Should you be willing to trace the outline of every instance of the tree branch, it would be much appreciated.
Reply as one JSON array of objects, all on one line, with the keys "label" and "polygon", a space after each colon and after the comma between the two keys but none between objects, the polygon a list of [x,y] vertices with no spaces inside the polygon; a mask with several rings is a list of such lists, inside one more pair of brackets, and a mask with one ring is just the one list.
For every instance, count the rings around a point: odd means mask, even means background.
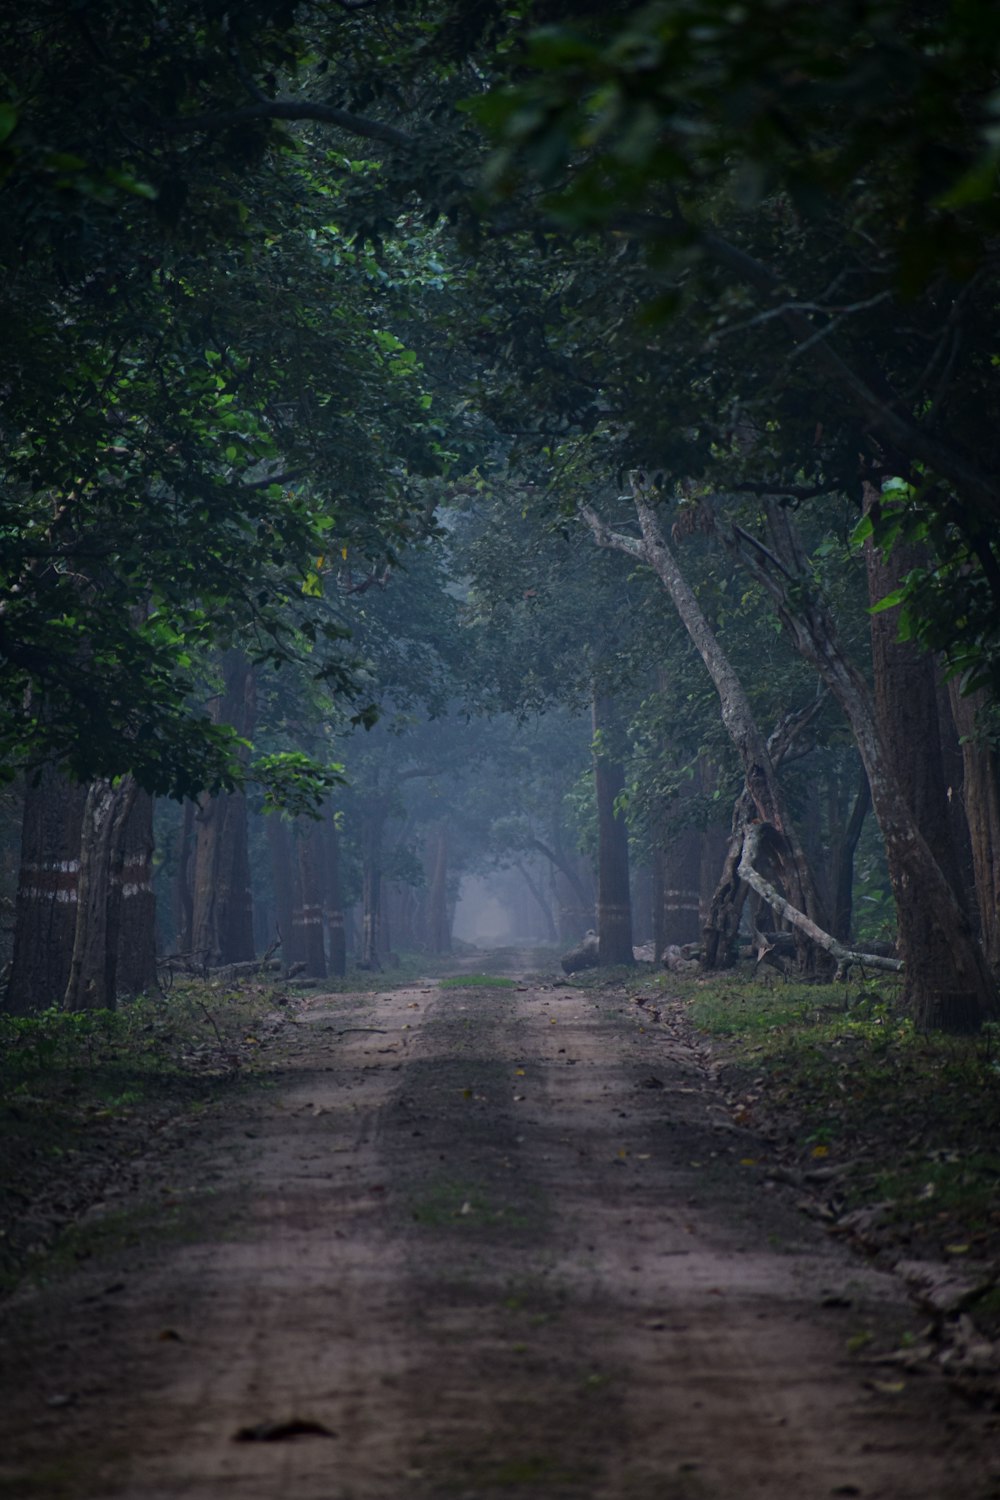
[{"label": "tree branch", "polygon": [[196,132],[213,133],[260,120],[295,121],[312,121],[336,126],[347,133],[401,148],[408,148],[414,144],[413,137],[395,127],[328,104],[312,101],[278,99],[257,101],[239,108],[157,120],[158,127],[170,135]]},{"label": "tree branch", "polygon": [[755,861],[766,824],[750,823],[745,830],[743,846],[738,868],[739,877],[756,892],[769,906],[837,960],[839,977],[844,977],[850,968],[856,965],[901,972],[904,966],[901,960],[862,953],[848,948],[786,900],[771,883],[756,870]]},{"label": "tree branch", "polygon": [[[829,343],[830,327],[818,331],[807,313],[798,310],[796,304],[786,301],[780,310],[781,319],[794,335],[797,347],[815,341],[815,361],[852,399],[872,424],[903,456],[928,464],[938,475],[954,484],[963,497],[977,501],[989,514],[1000,517],[1000,491],[994,481],[963,454],[913,424],[887,404]],[[700,247],[708,257],[735,274],[740,281],[770,296],[786,296],[788,290],[779,276],[763,263],[715,233],[688,225],[683,219],[629,213],[608,226],[641,236],[671,239]]]},{"label": "tree branch", "polygon": [[578,511],[590,528],[596,544],[600,547],[612,550],[617,550],[643,561],[648,561],[647,549],[643,541],[611,530],[605,521],[589,505],[581,504]]}]

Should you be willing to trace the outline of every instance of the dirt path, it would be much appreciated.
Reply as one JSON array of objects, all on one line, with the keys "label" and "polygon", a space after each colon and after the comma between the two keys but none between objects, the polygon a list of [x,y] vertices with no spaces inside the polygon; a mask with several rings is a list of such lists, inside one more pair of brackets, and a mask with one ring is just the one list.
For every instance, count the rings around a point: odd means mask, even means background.
[{"label": "dirt path", "polygon": [[[894,1282],[866,1269],[762,1183],[749,1137],[735,1133],[682,1042],[646,1029],[622,1000],[557,987],[443,991],[430,983],[376,996],[317,998],[301,1011],[268,1085],[211,1120],[186,1122],[145,1166],[162,1210],[136,1215],[130,1244],[8,1308],[0,1351],[4,1371],[0,1496],[54,1500],[387,1500],[514,1496],[591,1500],[805,1500],[834,1495],[979,1500],[1000,1496],[1000,1462],[990,1472],[986,1434],[939,1382],[905,1381],[848,1353],[849,1341],[884,1343],[913,1325]],[[280,1436],[284,1422],[327,1429]]]}]

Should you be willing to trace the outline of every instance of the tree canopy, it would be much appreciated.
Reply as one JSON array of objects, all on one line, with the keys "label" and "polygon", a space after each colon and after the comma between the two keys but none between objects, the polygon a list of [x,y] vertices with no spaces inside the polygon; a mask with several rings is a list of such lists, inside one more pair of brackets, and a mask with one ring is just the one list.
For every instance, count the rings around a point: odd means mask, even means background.
[{"label": "tree canopy", "polygon": [[[987,754],[1000,690],[1000,453],[995,419],[1000,21],[988,2],[655,0],[648,6],[338,0],[329,5],[176,0],[94,6],[34,0],[0,19],[0,306],[7,335],[0,415],[0,746],[4,776],[54,767],[83,783],[130,774],[149,791],[182,797],[263,784],[271,801],[318,806],[355,759],[358,781],[417,769],[426,722],[457,725],[461,714],[532,715],[614,695],[635,829],[659,827],[693,769],[716,796],[745,782],[815,917],[796,823],[808,809],[777,773],[795,735],[834,758],[856,742],[889,849],[935,862],[894,793],[875,785],[887,764],[883,661],[867,636],[871,617],[943,665],[968,745]],[[222,667],[235,651],[256,675],[255,711],[242,726],[220,715]],[[516,798],[487,839],[510,850],[540,834]],[[486,753],[456,732],[447,745],[459,760]],[[383,730],[362,749],[360,731],[383,713]],[[737,697],[745,734],[731,732]]]}]

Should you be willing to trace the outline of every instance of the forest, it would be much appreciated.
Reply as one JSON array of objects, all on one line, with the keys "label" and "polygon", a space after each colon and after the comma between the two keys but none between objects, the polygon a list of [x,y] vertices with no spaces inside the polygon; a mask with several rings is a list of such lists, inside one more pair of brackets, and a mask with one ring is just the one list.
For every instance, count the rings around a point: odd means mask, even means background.
[{"label": "forest", "polygon": [[208,0],[93,6],[38,1],[2,19],[3,480],[0,627],[5,1008],[15,1015],[102,1007],[157,986],[170,966],[205,970],[270,957],[318,978],[406,950],[448,951],[461,879],[490,873],[514,934],[571,947],[593,928],[604,965],[684,946],[712,969],[761,932],[792,932],[791,965],[821,979],[865,963],[903,968],[899,1004],[921,1027],[973,1031],[998,1017],[1000,811],[996,762],[1000,561],[994,395],[1000,19],[990,4],[750,4],[668,0],[647,6],[212,3]]},{"label": "forest", "polygon": [[1000,1153],[1000,6],[983,0],[27,0],[0,8],[0,1356],[0,1498],[395,1500],[867,1495],[872,1500],[989,1500],[1000,1493]]}]

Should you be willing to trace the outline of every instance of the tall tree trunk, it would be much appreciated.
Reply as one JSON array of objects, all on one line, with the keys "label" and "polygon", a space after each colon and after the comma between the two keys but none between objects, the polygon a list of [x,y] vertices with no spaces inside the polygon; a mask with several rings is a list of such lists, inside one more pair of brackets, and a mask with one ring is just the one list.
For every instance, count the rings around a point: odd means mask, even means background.
[{"label": "tall tree trunk", "polygon": [[280,813],[274,812],[266,816],[265,825],[269,850],[277,932],[280,943],[281,961],[286,972],[294,962],[303,961],[295,950],[296,934],[294,919],[296,904],[296,882],[293,864],[291,841],[288,824]]},{"label": "tall tree trunk", "polygon": [[[841,649],[829,611],[810,584],[806,560],[789,515],[777,502],[769,503],[770,546],[765,553],[745,534],[728,539],[775,601],[778,615],[800,654],[813,664],[836,698],[850,723],[869,781],[873,809],[882,832],[899,921],[901,953],[905,964],[905,1005],[921,1027],[967,1032],[1000,1013],[996,985],[969,921],[916,821],[893,769],[893,759],[886,747],[867,684]],[[878,496],[866,485],[866,503],[876,504]]]},{"label": "tall tree trunk", "polygon": [[154,842],[153,819],[153,797],[139,788],[123,831],[121,883],[121,914],[117,963],[117,987],[120,994],[132,996],[155,990],[158,986],[156,963],[156,899],[152,883]]},{"label": "tall tree trunk", "polygon": [[852,931],[853,911],[854,860],[866,816],[871,806],[871,797],[866,773],[862,767],[856,793],[850,814],[843,827],[831,831],[830,884],[831,934],[841,942],[849,943]]},{"label": "tall tree trunk", "polygon": [[[923,837],[958,902],[965,900],[948,807],[947,782],[942,759],[942,736],[938,710],[937,670],[933,656],[911,640],[899,641],[897,611],[874,611],[870,623],[873,662],[875,715],[885,748],[887,770],[896,782]],[[870,605],[875,605],[898,587],[909,572],[928,561],[924,549],[897,542],[887,557],[868,539],[865,549]],[[869,511],[877,511],[880,503],[869,486]],[[901,922],[909,920],[900,913]]]},{"label": "tall tree trunk", "polygon": [[175,951],[180,955],[191,955],[193,948],[193,908],[192,869],[195,839],[195,817],[197,809],[195,802],[185,798],[181,821],[177,831],[176,861],[173,885],[173,897],[175,936]]},{"label": "tall tree trunk", "polygon": [[63,1003],[70,971],[76,926],[81,835],[88,788],[70,781],[51,765],[46,765],[25,785],[19,879],[16,901],[12,964],[4,1008],[12,1014],[25,1015]]},{"label": "tall tree trunk", "polygon": [[329,938],[329,973],[335,977],[344,977],[347,969],[346,954],[346,937],[340,862],[340,837],[333,810],[328,808],[323,824],[325,844],[326,901]]},{"label": "tall tree trunk", "polygon": [[592,701],[592,719],[594,735],[594,769],[598,827],[598,880],[597,925],[601,965],[630,964],[634,963],[629,874],[628,832],[624,817],[615,807],[624,788],[624,767],[609,743],[614,728],[610,702],[595,691]]},{"label": "tall tree trunk", "polygon": [[1000,973],[1000,768],[995,750],[982,736],[976,715],[986,702],[983,690],[968,696],[962,696],[957,680],[953,679],[948,684],[954,722],[961,737],[963,761],[962,795],[971,842],[976,897],[982,945],[994,973]]},{"label": "tall tree trunk", "polygon": [[[199,806],[194,879],[193,949],[199,961],[210,966],[252,960],[255,954],[246,800],[242,793],[235,792],[202,798]],[[223,691],[212,704],[213,721],[231,725],[246,739],[253,734],[256,712],[255,678],[252,666],[242,653],[232,648],[223,655]]]},{"label": "tall tree trunk", "polygon": [[701,835],[696,829],[683,829],[669,837],[664,854],[663,927],[666,944],[682,945],[698,942],[701,937],[699,888]]},{"label": "tall tree trunk", "polygon": [[[722,720],[743,765],[747,792],[755,807],[757,817],[774,829],[778,837],[771,841],[771,852],[778,862],[780,879],[789,901],[820,927],[825,919],[818,892],[766,744],[741,683],[678,564],[662,530],[656,511],[647,494],[643,475],[637,474],[633,480],[633,498],[643,540],[613,532],[589,506],[581,510],[598,545],[623,552],[649,565],[665,586],[688,634],[707,668],[719,697]],[[713,963],[713,953],[725,947],[711,930],[706,933],[706,963]],[[817,961],[815,950],[809,944],[801,949],[801,966],[811,968]],[[733,849],[729,885],[735,881],[739,852]]]},{"label": "tall tree trunk", "polygon": [[121,919],[125,829],[139,789],[130,775],[115,783],[103,778],[89,785],[82,826],[80,864],[74,945],[63,1005],[67,1010],[114,1009],[117,997],[117,964]]},{"label": "tall tree trunk", "polygon": [[363,967],[377,972],[381,969],[382,935],[381,905],[382,899],[382,858],[384,826],[387,815],[387,800],[377,792],[371,796],[363,810],[361,835],[362,855],[362,941],[361,962]]},{"label": "tall tree trunk", "polygon": [[301,903],[298,915],[300,920],[300,940],[307,976],[315,978],[325,978],[327,973],[323,923],[323,879],[322,850],[319,826],[314,820],[298,819],[296,834],[299,884]]}]

